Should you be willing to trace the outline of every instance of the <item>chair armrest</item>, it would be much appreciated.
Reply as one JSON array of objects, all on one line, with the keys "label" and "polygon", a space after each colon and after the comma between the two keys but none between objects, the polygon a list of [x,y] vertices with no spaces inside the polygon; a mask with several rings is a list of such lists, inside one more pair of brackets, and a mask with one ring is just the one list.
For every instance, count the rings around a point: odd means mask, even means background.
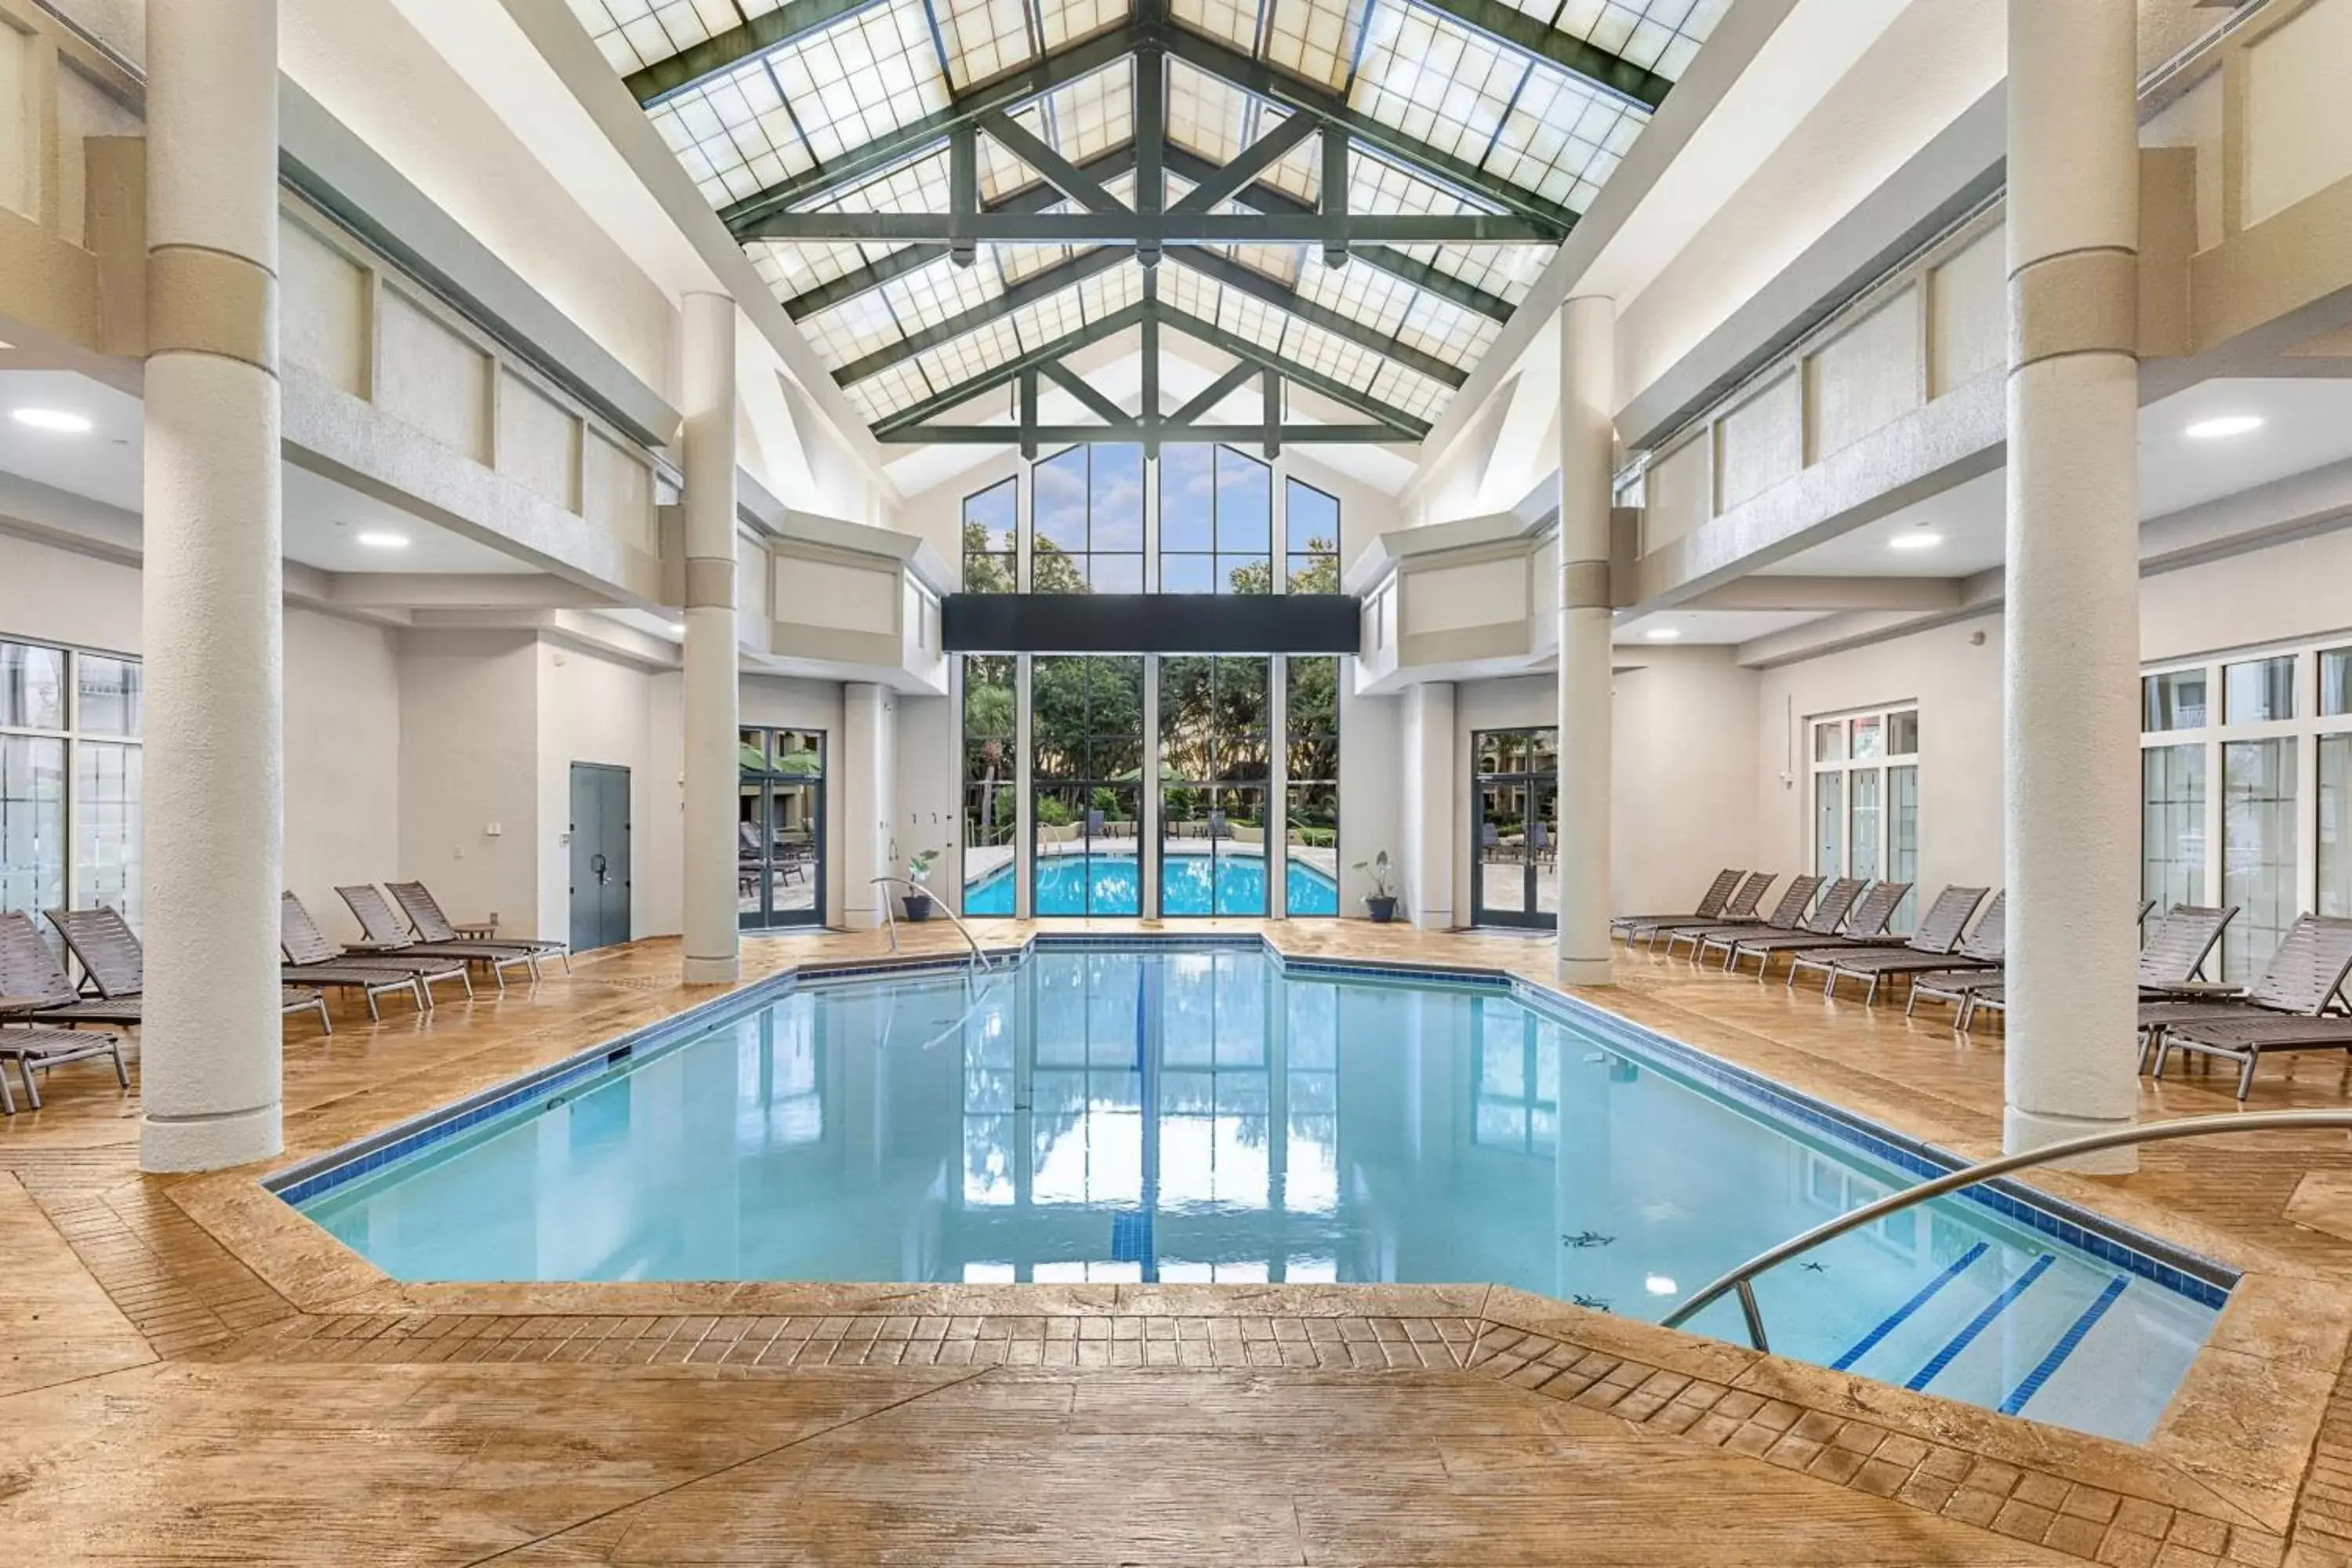
[{"label": "chair armrest", "polygon": [[0,1016],[10,1013],[33,1011],[52,1005],[44,998],[29,995],[0,995]]},{"label": "chair armrest", "polygon": [[2140,983],[2140,992],[2172,996],[2228,998],[2243,995],[2245,988],[2242,984],[2185,981],[2161,984]]}]

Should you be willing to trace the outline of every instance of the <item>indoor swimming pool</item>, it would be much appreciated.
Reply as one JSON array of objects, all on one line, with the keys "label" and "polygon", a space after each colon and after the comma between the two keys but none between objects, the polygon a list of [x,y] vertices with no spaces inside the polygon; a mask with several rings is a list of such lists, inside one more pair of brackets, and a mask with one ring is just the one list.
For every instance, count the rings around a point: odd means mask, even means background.
[{"label": "indoor swimming pool", "polygon": [[[806,980],[757,989],[609,1067],[600,1056],[551,1081],[374,1150],[297,1168],[276,1184],[319,1224],[400,1280],[1227,1281],[1499,1282],[1629,1317],[1656,1320],[1690,1291],[1764,1247],[1916,1180],[1922,1155],[1684,1047],[1523,987],[1281,963],[1260,945],[1112,944],[1039,942],[1018,963]],[[1759,1278],[1756,1287],[1775,1351],[1928,1392],[2126,1439],[2146,1437],[2210,1327],[2232,1276],[2054,1206],[2031,1208],[1989,1191],[1896,1214]],[[1745,1338],[1728,1300],[1694,1325],[1727,1340]]]},{"label": "indoor swimming pool", "polygon": [[[1171,853],[1162,857],[1162,912],[1169,916],[1263,915],[1266,912],[1265,865],[1261,856],[1226,851],[1216,855]],[[1139,915],[1139,868],[1133,853],[1045,856],[1039,862],[1034,912],[1038,916]],[[1338,889],[1331,876],[1294,859],[1286,863],[1286,911],[1293,916],[1328,916],[1339,913]],[[1011,917],[1015,911],[1014,871],[1007,866],[966,887],[962,910],[966,915]]]}]

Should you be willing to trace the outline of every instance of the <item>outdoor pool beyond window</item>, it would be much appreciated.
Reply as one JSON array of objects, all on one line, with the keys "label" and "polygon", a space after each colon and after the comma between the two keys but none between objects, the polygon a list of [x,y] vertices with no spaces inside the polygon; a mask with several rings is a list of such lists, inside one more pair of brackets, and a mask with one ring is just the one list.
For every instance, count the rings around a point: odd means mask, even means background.
[{"label": "outdoor pool beyond window", "polygon": [[[1162,913],[1169,916],[1257,915],[1265,910],[1264,860],[1252,857],[1169,854],[1162,860]],[[1038,867],[1035,914],[1042,917],[1140,911],[1139,862],[1133,854],[1080,854],[1048,857]],[[1339,913],[1338,889],[1330,875],[1295,860],[1287,864],[1286,884],[1288,912],[1294,916],[1330,916]],[[962,911],[968,915],[1009,917],[1014,913],[1014,872],[1009,864],[982,877],[966,887]]]}]

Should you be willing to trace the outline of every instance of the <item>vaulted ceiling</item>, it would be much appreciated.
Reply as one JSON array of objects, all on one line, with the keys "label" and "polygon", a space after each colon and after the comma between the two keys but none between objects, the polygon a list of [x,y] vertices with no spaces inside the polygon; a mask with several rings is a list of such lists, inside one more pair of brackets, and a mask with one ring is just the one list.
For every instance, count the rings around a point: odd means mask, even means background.
[{"label": "vaulted ceiling", "polygon": [[[1140,438],[1412,441],[1427,432],[1731,0],[571,0],[574,10],[849,395],[885,441],[1037,439],[1039,385],[1060,386],[1106,428]],[[1061,363],[1064,355],[1114,338],[1133,341],[1144,359],[1139,407],[1118,405]],[[1183,333],[1223,355],[1231,369],[1177,408],[1160,399],[1157,366],[1162,332]],[[1327,416],[1299,419],[1291,389]],[[1017,422],[974,427],[979,412]]]}]

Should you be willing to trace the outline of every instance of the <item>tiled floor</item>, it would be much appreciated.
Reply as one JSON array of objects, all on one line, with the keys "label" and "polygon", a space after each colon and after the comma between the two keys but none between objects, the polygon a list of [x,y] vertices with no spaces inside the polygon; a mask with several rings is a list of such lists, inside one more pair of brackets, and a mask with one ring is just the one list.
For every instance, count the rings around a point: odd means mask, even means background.
[{"label": "tiled floor", "polygon": [[[0,1122],[0,1563],[2352,1563],[2352,1146],[2339,1134],[2166,1145],[2126,1180],[2051,1177],[2051,1189],[2231,1261],[2248,1276],[2161,1430],[2142,1448],[2084,1437],[1498,1289],[1424,1288],[623,1286],[397,1287],[236,1173],[164,1181],[136,1173],[136,1109],[100,1070],[57,1072],[47,1110]],[[321,1151],[707,998],[674,984],[675,944],[653,942],[593,957],[532,989],[375,1026],[341,1015],[331,1040],[289,1029],[288,1158]],[[1973,1154],[1998,1142],[2000,1047],[1926,1021],[1634,956],[1601,1005],[1917,1135]],[[1549,946],[1517,936],[1433,936],[1349,921],[1268,928],[1286,950],[1505,968],[1545,979]],[[750,942],[747,971],[877,954],[878,935]],[[2341,1074],[2308,1062],[2294,1079],[2266,1066],[2253,1104],[2340,1104]],[[2227,1086],[2198,1079],[2146,1089],[2147,1116],[2228,1110]],[[958,942],[936,928],[908,933],[908,946]]]}]

